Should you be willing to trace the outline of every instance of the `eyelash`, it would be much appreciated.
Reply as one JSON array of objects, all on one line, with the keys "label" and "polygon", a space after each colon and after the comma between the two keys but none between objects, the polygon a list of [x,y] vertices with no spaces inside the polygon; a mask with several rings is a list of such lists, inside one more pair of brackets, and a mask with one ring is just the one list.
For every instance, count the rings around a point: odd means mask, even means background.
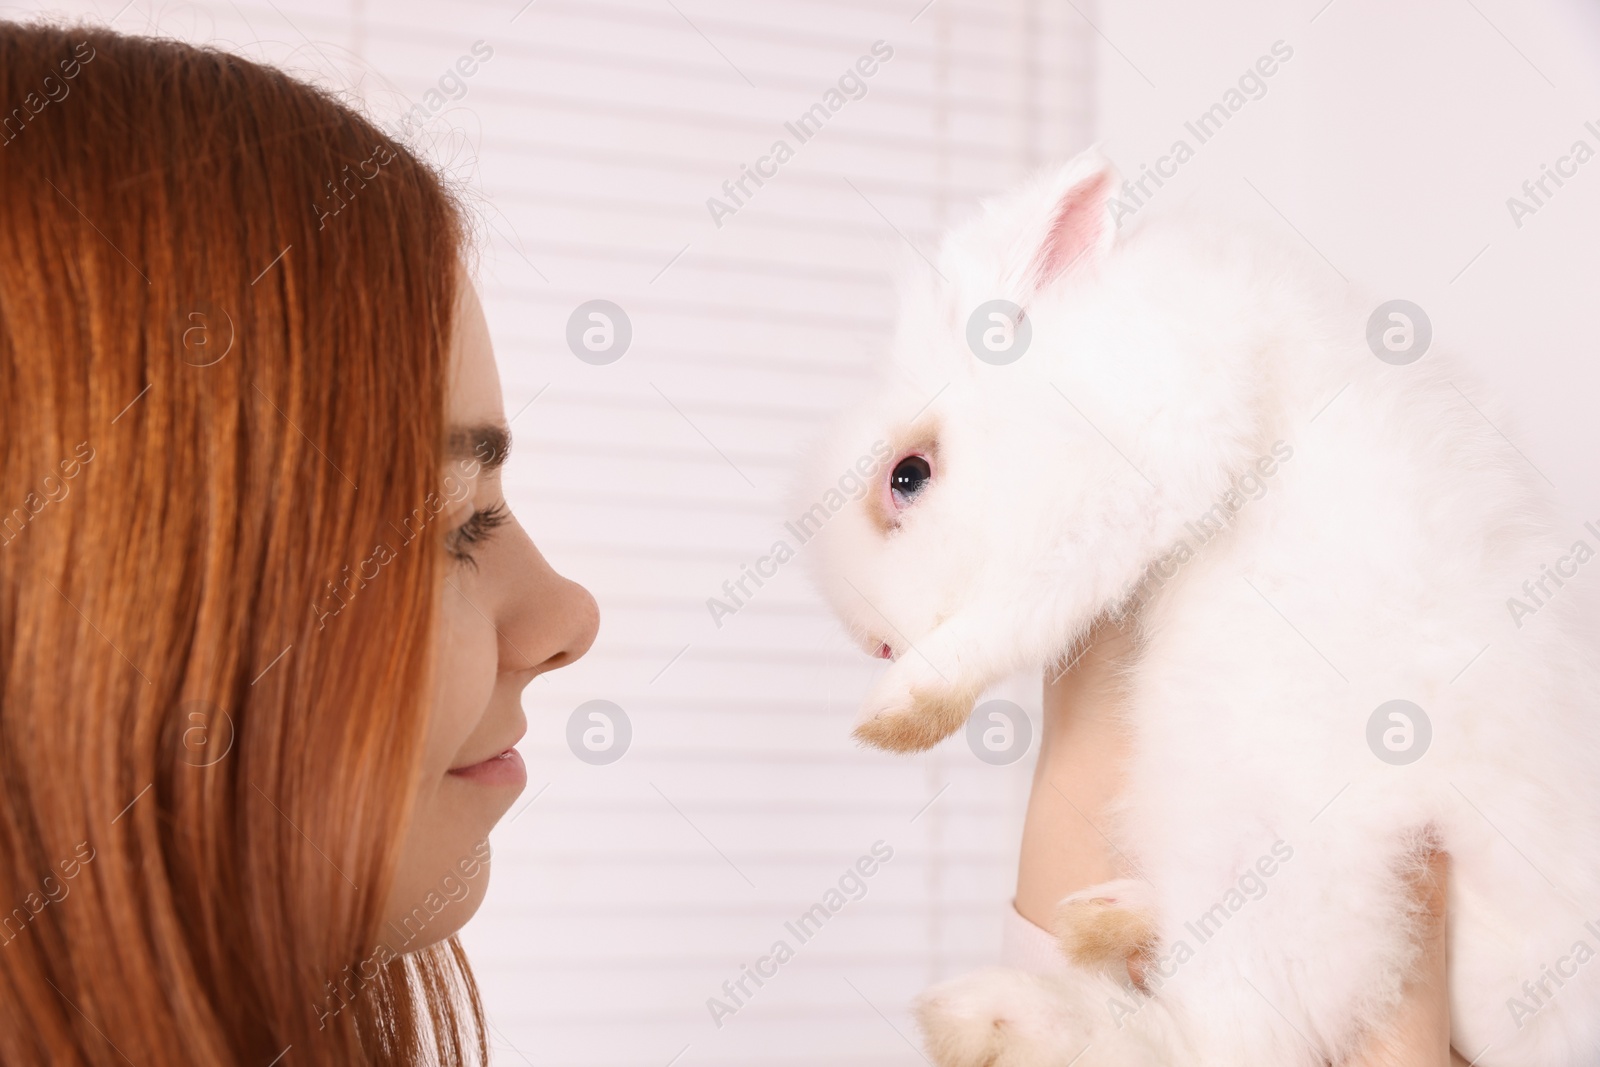
[{"label": "eyelash", "polygon": [[507,523],[511,517],[509,510],[503,501],[488,508],[476,510],[462,525],[449,532],[446,539],[447,550],[454,559],[460,563],[476,567],[476,560],[468,546],[480,544],[489,538],[495,530]]}]

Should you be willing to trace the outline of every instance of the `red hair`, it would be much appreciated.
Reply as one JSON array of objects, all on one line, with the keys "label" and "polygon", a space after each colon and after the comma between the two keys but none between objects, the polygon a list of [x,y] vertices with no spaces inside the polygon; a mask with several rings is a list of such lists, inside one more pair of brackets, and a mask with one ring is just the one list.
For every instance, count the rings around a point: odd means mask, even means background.
[{"label": "red hair", "polygon": [[[91,28],[0,23],[0,126],[0,711],[0,1064],[266,1064],[292,1046],[287,1063],[403,1063],[487,1059],[481,1006],[457,941],[371,965],[424,740],[442,551],[403,550],[370,582],[349,577],[438,486],[446,454],[445,399],[454,302],[465,231],[460,209],[435,173],[373,124],[318,89],[229,53]],[[333,593],[345,602],[336,619],[325,617]]]}]

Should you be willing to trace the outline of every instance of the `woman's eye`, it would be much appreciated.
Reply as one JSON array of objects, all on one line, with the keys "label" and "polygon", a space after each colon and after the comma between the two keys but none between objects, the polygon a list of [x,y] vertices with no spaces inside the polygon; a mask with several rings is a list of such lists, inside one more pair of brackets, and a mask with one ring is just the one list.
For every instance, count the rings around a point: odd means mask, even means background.
[{"label": "woman's eye", "polygon": [[902,509],[909,506],[914,499],[923,489],[931,478],[931,466],[925,457],[913,454],[904,457],[892,469],[889,480],[889,487],[895,507]]},{"label": "woman's eye", "polygon": [[495,529],[505,524],[510,518],[509,510],[503,501],[488,508],[476,510],[463,524],[450,531],[446,538],[446,547],[451,556],[460,563],[477,566],[472,551],[472,547],[488,539]]}]

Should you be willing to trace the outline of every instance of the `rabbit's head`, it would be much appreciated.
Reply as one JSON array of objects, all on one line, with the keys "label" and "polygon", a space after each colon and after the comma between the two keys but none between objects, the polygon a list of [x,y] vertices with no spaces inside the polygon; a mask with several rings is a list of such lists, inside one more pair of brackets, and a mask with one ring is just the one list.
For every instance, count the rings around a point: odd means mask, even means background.
[{"label": "rabbit's head", "polygon": [[[1178,279],[1132,247],[1143,235],[1118,239],[1115,172],[1092,151],[1013,196],[987,204],[977,219],[946,237],[929,281],[905,286],[888,372],[871,401],[848,414],[815,459],[810,492],[796,510],[817,520],[800,528],[818,546],[812,556],[824,594],[865,651],[893,661],[869,694],[854,733],[866,743],[898,751],[926,749],[961,726],[983,689],[1008,673],[1062,659],[1099,614],[1115,609],[1176,531],[1192,501],[1204,500],[1231,460],[1216,426],[1253,422],[1226,365],[1199,374],[1182,299],[1166,288]],[[853,492],[838,494],[845,474]]]}]

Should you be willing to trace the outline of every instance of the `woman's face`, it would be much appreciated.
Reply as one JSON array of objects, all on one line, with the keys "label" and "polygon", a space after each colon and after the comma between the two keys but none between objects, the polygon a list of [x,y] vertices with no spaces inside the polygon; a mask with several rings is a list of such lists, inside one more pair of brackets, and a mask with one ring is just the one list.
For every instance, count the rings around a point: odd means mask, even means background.
[{"label": "woman's face", "polygon": [[585,589],[554,572],[504,504],[499,466],[509,439],[497,371],[484,315],[475,290],[463,272],[452,355],[452,380],[446,407],[454,457],[442,474],[447,506],[436,521],[446,524],[448,548],[438,627],[438,677],[420,785],[385,914],[384,942],[398,955],[440,941],[458,930],[476,912],[488,883],[488,834],[527,784],[522,759],[513,747],[526,731],[520,692],[536,675],[574,661],[590,647],[599,624],[596,603]]}]

